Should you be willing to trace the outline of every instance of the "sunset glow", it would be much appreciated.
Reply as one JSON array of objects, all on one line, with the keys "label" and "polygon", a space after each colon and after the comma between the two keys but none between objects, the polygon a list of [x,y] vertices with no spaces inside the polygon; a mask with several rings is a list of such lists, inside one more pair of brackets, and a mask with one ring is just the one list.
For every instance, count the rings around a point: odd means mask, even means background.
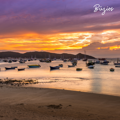
[{"label": "sunset glow", "polygon": [[[71,52],[75,50],[75,53],[81,52],[85,49],[93,54],[97,50],[101,52],[100,50],[104,49],[108,49],[110,55],[110,51],[115,50],[119,50],[120,36],[120,28],[119,7],[117,6],[120,2],[116,1],[116,6],[113,1],[106,2],[102,1],[101,2],[104,6],[109,5],[114,7],[114,11],[110,12],[103,15],[99,12],[94,13],[93,5],[97,3],[93,0],[90,2],[92,3],[76,0],[77,1],[69,0],[56,0],[54,1],[50,0],[38,1],[34,2],[33,0],[26,1],[26,2],[18,0],[11,0],[7,2],[10,4],[8,6],[5,1],[0,1],[1,8],[0,17],[0,51],[8,51],[8,50],[21,52],[26,51],[50,51],[54,52],[57,50],[61,50],[61,52],[66,52],[66,50],[72,50]],[[98,42],[98,44],[93,44],[97,46],[92,47],[93,43],[95,43]],[[68,6],[65,9],[64,5]]]}]

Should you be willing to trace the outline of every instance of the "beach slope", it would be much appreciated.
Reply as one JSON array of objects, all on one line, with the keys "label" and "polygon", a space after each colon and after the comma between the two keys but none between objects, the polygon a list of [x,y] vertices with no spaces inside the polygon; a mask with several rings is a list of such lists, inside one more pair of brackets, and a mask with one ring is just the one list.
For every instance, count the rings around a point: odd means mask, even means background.
[{"label": "beach slope", "polygon": [[120,120],[120,97],[107,95],[103,95],[91,93],[77,92],[73,91],[61,90],[51,89],[39,88],[35,88],[15,87],[5,86],[1,85],[0,88],[0,120]]}]

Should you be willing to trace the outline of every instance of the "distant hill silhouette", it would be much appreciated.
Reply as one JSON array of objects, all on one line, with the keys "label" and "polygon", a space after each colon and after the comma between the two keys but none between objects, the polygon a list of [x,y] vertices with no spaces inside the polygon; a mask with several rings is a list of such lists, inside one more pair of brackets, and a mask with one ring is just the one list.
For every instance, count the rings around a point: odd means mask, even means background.
[{"label": "distant hill silhouette", "polygon": [[[7,57],[16,58],[32,58],[30,57],[35,58],[35,57],[38,58],[50,58],[48,57],[53,58],[59,58],[57,59],[62,58],[66,59],[69,58],[80,58],[80,59],[85,57],[85,55],[80,53],[76,55],[64,53],[63,54],[59,54],[46,52],[36,52],[38,51],[32,52],[27,52],[23,54],[22,53],[7,51],[9,52],[0,52],[0,58],[9,58]],[[95,57],[88,55],[86,55],[86,58],[90,59],[94,59]]]}]

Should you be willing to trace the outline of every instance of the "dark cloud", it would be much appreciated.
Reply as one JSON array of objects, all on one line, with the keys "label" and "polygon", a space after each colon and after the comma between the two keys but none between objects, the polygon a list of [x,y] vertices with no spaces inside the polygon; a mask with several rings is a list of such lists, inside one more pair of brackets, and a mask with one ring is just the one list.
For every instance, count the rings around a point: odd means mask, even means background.
[{"label": "dark cloud", "polygon": [[[101,4],[105,6],[107,4],[113,7],[115,7],[114,11],[110,12],[106,12],[106,13],[103,17],[100,12],[96,13],[93,12],[94,10],[93,6],[96,2],[93,0],[91,2],[80,0],[72,1],[74,0],[53,0],[40,0],[42,1],[36,0],[37,1],[29,0],[29,1],[20,0],[14,1],[16,0],[6,0],[4,1],[0,1],[0,34],[7,34],[17,32],[21,33],[22,32],[34,32],[44,34],[42,33],[46,33],[69,32],[78,32],[86,31],[93,32],[105,30],[110,29],[120,29],[120,25],[115,25],[114,22],[116,22],[120,21],[120,17],[118,12],[120,3],[119,1],[115,0],[118,3],[114,4],[113,5],[113,1],[105,2],[102,0]],[[112,25],[104,25],[107,24],[109,23]]]}]

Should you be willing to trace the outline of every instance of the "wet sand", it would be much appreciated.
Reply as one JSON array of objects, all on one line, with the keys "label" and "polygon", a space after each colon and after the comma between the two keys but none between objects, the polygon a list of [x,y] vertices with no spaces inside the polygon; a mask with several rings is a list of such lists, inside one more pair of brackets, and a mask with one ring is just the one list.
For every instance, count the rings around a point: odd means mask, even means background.
[{"label": "wet sand", "polygon": [[60,90],[53,89],[39,88],[34,88],[16,87],[6,86],[0,85],[0,120],[120,120],[120,97],[115,96],[105,95],[90,93],[78,92],[74,91]]}]

